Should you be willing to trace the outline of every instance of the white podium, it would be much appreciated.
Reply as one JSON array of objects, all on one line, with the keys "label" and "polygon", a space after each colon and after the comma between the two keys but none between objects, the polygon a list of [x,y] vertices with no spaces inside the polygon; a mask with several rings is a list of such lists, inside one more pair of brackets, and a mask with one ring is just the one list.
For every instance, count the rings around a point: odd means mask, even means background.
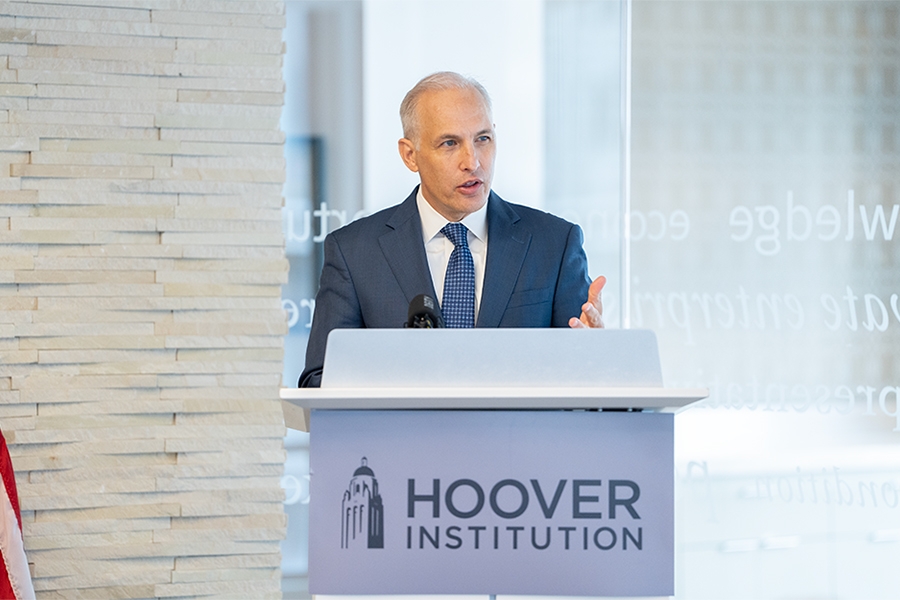
[{"label": "white podium", "polygon": [[653,332],[626,330],[465,330],[337,330],[329,338],[322,389],[282,390],[286,426],[310,431],[310,591],[315,594],[487,594],[608,596],[666,596],[674,594],[674,524],[673,411],[708,395],[705,389],[664,389]]}]

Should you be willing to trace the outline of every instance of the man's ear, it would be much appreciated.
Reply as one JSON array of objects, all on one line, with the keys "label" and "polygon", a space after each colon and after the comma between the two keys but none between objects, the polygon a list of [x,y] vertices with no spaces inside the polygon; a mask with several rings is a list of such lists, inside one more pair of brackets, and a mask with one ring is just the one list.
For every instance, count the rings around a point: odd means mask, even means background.
[{"label": "man's ear", "polygon": [[416,160],[416,152],[414,143],[410,140],[406,138],[401,138],[398,142],[398,148],[401,158],[408,169],[414,172],[418,172],[418,168]]}]

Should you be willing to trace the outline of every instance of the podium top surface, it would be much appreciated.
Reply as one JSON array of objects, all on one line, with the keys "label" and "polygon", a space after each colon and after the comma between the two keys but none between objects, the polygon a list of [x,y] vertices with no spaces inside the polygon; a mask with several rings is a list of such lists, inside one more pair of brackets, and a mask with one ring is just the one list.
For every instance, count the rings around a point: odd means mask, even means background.
[{"label": "podium top surface", "polygon": [[652,331],[615,329],[575,330],[564,328],[474,328],[469,329],[339,329],[331,332],[328,339],[322,382],[322,388],[423,388],[528,387],[553,388],[564,386],[588,388],[613,387],[662,387],[662,378],[656,336]]},{"label": "podium top surface", "polygon": [[407,387],[370,389],[346,388],[316,389],[282,388],[280,392],[286,427],[308,432],[308,409],[341,410],[606,410],[632,410],[658,412],[676,412],[708,396],[708,388],[679,388],[675,389],[656,387],[604,388],[584,387],[530,388],[412,388]]},{"label": "podium top surface", "polygon": [[313,409],[359,410],[543,410],[587,409],[637,410],[675,410],[707,397],[709,392],[706,388],[618,387],[561,387],[552,388],[518,387],[418,388],[405,387],[366,389],[351,388],[307,389],[283,388],[280,397],[286,403],[300,408]]}]

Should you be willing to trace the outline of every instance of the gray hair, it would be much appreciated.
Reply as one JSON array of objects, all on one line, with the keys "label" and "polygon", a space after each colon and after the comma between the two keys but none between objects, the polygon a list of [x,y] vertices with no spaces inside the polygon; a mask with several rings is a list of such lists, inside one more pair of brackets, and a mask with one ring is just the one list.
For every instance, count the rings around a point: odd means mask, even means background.
[{"label": "gray hair", "polygon": [[419,126],[417,110],[418,103],[422,95],[428,92],[456,89],[467,89],[477,92],[482,98],[489,114],[492,110],[490,97],[485,88],[473,78],[464,76],[450,71],[440,71],[427,76],[420,80],[405,96],[400,106],[400,115],[404,138],[413,140]]}]

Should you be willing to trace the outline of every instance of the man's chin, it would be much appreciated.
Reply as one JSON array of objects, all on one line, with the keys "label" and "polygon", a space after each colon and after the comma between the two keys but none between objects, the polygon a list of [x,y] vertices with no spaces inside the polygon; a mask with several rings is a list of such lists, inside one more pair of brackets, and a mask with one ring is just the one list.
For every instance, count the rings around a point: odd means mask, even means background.
[{"label": "man's chin", "polygon": [[458,205],[463,208],[467,215],[478,211],[487,203],[487,194],[482,194],[474,197],[464,197],[462,201]]},{"label": "man's chin", "polygon": [[479,210],[486,204],[489,194],[489,190],[482,190],[482,193],[475,195],[462,194],[458,192],[436,204],[429,202],[436,211],[452,221],[458,221]]}]

